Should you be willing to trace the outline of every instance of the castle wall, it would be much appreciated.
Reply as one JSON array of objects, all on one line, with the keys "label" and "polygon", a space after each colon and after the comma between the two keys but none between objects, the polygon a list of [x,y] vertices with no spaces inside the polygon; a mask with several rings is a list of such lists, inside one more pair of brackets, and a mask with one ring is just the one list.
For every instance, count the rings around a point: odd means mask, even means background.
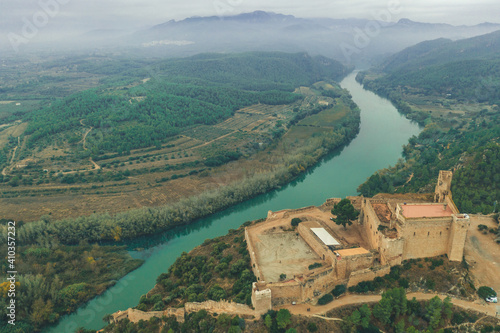
[{"label": "castle wall", "polygon": [[437,183],[435,189],[435,191],[434,202],[438,202],[440,203],[444,202],[446,198],[452,198],[451,189],[452,175],[454,174],[450,171],[448,171],[440,170]]},{"label": "castle wall", "polygon": [[[304,213],[310,211],[316,210],[318,208],[315,206],[308,206],[306,207],[281,211],[279,212],[283,212],[282,218],[287,218],[298,213]],[[276,213],[278,213],[277,211]]]},{"label": "castle wall", "polygon": [[256,256],[255,250],[253,246],[253,242],[250,239],[250,237],[247,228],[245,228],[245,239],[247,244],[247,248],[250,255],[251,263],[252,270],[255,276],[257,277],[258,281],[262,281],[264,278],[259,266]]},{"label": "castle wall", "polygon": [[317,240],[308,226],[306,222],[298,224],[297,230],[300,235],[304,240],[313,250],[321,259],[325,261],[324,264],[331,265],[333,263],[335,256],[332,251],[329,250],[327,246],[322,243],[322,242]]},{"label": "castle wall", "polygon": [[453,214],[459,214],[459,211],[451,197],[451,191],[448,196],[444,199],[444,201],[448,206],[452,210]]},{"label": "castle wall", "polygon": [[150,311],[146,312],[131,308],[124,311],[120,311],[113,313],[111,321],[115,323],[123,319],[128,318],[130,322],[135,323],[139,322],[141,320],[147,321],[153,317],[161,318],[165,316],[169,317],[172,316],[176,317],[177,321],[181,323],[184,323],[185,308],[168,308],[164,311]]},{"label": "castle wall", "polygon": [[338,280],[347,280],[352,272],[370,267],[374,264],[374,257],[372,253],[368,253],[366,254],[340,257],[340,259],[336,258],[334,265],[336,275]]},{"label": "castle wall", "polygon": [[254,282],[252,285],[252,294],[251,296],[252,304],[257,314],[262,314],[273,308],[272,307],[271,301],[272,297],[271,290],[267,287],[265,283]]},{"label": "castle wall", "polygon": [[407,219],[402,231],[404,240],[403,260],[428,257],[433,257],[449,253],[448,252],[451,223],[452,218],[420,218],[418,219]]},{"label": "castle wall", "polygon": [[405,242],[403,238],[392,239],[385,237],[380,237],[380,246],[379,250],[380,254],[380,261],[382,265],[387,265],[387,264],[392,266],[401,264],[403,259],[404,247]]},{"label": "castle wall", "polygon": [[462,261],[463,257],[467,231],[470,225],[470,218],[466,215],[461,214],[453,215],[453,222],[451,228],[447,254],[450,261]]},{"label": "castle wall", "polygon": [[373,268],[367,268],[360,270],[355,271],[350,274],[348,282],[346,287],[354,286],[361,282],[366,281],[371,281],[377,277],[381,277],[385,275],[390,273],[390,265],[383,265],[385,266],[380,266]]},{"label": "castle wall", "polygon": [[186,312],[197,312],[201,310],[205,310],[211,313],[222,313],[235,314],[240,316],[244,316],[251,317],[254,313],[253,309],[246,305],[232,302],[224,301],[217,301],[209,300],[202,302],[189,302],[185,304],[184,308]]},{"label": "castle wall", "polygon": [[169,317],[173,316],[176,317],[176,318],[179,323],[183,323],[185,318],[185,309],[183,308],[167,308],[163,313],[164,316]]},{"label": "castle wall", "polygon": [[363,213],[361,222],[363,226],[367,240],[370,245],[372,249],[378,249],[380,245],[380,233],[377,229],[379,225],[379,220],[371,204],[370,199],[363,199],[362,206]]},{"label": "castle wall", "polygon": [[301,300],[306,302],[316,297],[319,297],[332,290],[338,283],[338,278],[335,273],[334,269],[331,267],[328,267],[315,270],[311,276],[305,277],[301,284]]},{"label": "castle wall", "polygon": [[270,283],[266,286],[271,290],[272,302],[272,307],[279,306],[285,304],[289,304],[293,302],[302,302],[301,295],[301,290],[299,282],[292,280],[293,281]]}]

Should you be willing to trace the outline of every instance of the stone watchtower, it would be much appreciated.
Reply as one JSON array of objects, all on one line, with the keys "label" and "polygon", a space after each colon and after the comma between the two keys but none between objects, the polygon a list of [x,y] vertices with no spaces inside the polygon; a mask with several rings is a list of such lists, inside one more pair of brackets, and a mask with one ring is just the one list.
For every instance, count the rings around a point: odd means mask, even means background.
[{"label": "stone watchtower", "polygon": [[434,202],[437,203],[443,203],[447,197],[451,200],[451,193],[452,171],[448,171],[440,170],[437,183],[435,189]]},{"label": "stone watchtower", "polygon": [[453,175],[451,171],[447,171],[441,170],[439,173],[438,181],[435,188],[434,202],[452,206],[452,222],[450,228],[450,233],[448,245],[448,253],[447,253],[449,260],[456,261],[461,261],[463,256],[467,231],[470,225],[470,217],[466,214],[460,214],[452,200],[451,185]]},{"label": "stone watchtower", "polygon": [[467,232],[470,226],[470,217],[466,214],[452,214],[452,221],[448,246],[448,259],[452,261],[462,261],[464,253],[464,250]]}]

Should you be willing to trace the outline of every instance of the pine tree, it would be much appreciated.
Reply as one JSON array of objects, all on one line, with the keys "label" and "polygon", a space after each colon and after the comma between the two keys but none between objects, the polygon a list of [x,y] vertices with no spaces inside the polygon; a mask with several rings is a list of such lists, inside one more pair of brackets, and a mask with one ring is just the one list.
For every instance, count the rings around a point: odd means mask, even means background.
[{"label": "pine tree", "polygon": [[337,217],[332,220],[338,225],[342,225],[345,229],[348,225],[352,225],[351,221],[356,219],[360,213],[356,210],[348,198],[344,198],[337,204],[334,207],[330,212]]}]

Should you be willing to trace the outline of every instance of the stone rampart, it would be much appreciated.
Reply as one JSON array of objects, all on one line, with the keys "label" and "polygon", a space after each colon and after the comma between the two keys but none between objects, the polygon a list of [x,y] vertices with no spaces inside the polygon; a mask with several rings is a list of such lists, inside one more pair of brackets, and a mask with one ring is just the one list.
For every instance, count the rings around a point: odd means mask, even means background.
[{"label": "stone rampart", "polygon": [[334,254],[326,246],[316,239],[307,223],[299,223],[297,230],[300,235],[304,240],[313,250],[317,255],[329,265],[333,264]]},{"label": "stone rampart", "polygon": [[380,245],[380,233],[378,230],[379,220],[371,204],[371,199],[363,199],[363,212],[362,223],[368,243],[369,243],[372,249],[378,249]]},{"label": "stone rampart", "polygon": [[247,228],[245,228],[245,234],[244,232],[246,242],[247,244],[247,249],[249,253],[251,261],[251,265],[254,275],[257,277],[258,281],[263,281],[264,277],[259,267],[254,247],[249,235]]},{"label": "stone rampart", "polygon": [[354,271],[350,274],[349,279],[347,285],[348,287],[357,285],[359,283],[365,281],[371,281],[377,277],[381,277],[385,275],[390,273],[390,265],[383,265],[385,266],[380,266],[372,268],[368,268],[360,270]]},{"label": "stone rampart", "polygon": [[305,276],[300,280],[301,290],[301,302],[307,302],[313,298],[317,298],[327,293],[333,289],[338,282],[338,279],[334,269],[330,266],[331,267],[326,267],[317,269],[309,275]]},{"label": "stone rampart", "polygon": [[164,316],[168,317],[172,316],[176,317],[177,321],[182,323],[184,322],[185,308],[169,308],[164,311],[152,311],[146,312],[131,308],[124,311],[119,311],[112,314],[111,322],[117,322],[126,318],[131,322],[136,323],[142,320],[147,321],[153,317],[161,318]]},{"label": "stone rampart", "polygon": [[402,263],[405,244],[404,238],[399,238],[393,239],[385,237],[380,237],[380,246],[379,250],[380,256],[380,264],[384,265],[388,264],[392,266],[395,265],[399,265]]},{"label": "stone rampart", "polygon": [[246,305],[232,302],[224,301],[217,301],[210,300],[202,302],[191,302],[185,303],[184,307],[186,312],[196,312],[201,310],[205,310],[211,313],[224,313],[238,315],[241,317],[245,317],[250,318],[255,314],[253,309]]},{"label": "stone rampart", "polygon": [[287,218],[293,215],[297,215],[299,213],[304,213],[310,211],[316,210],[318,208],[315,206],[309,206],[305,207],[296,209],[285,210],[283,214],[283,218]]}]

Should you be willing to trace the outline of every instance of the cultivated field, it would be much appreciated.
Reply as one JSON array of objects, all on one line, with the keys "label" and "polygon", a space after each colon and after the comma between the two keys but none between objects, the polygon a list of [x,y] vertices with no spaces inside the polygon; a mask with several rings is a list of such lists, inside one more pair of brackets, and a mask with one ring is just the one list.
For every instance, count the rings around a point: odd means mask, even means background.
[{"label": "cultivated field", "polygon": [[[28,124],[11,124],[0,130],[0,144],[9,144],[9,157],[15,156],[4,171],[7,177],[22,176],[15,187],[5,185],[0,191],[0,216],[17,220],[32,221],[49,214],[53,219],[106,212],[111,213],[144,206],[156,206],[174,202],[186,197],[223,186],[257,173],[273,170],[294,149],[299,148],[309,139],[319,134],[331,131],[346,112],[343,105],[329,97],[322,96],[316,88],[302,87],[296,90],[304,94],[304,99],[288,105],[273,105],[257,104],[237,110],[233,116],[213,126],[203,125],[194,126],[185,130],[160,146],[133,150],[127,155],[109,154],[89,161],[91,145],[100,137],[99,130],[91,129],[81,120],[81,129],[71,134],[74,138],[71,144],[61,136],[56,138],[53,144],[30,151],[21,143],[17,149],[17,137],[21,136]],[[238,160],[219,166],[204,166],[205,159],[216,157],[227,152],[238,152],[241,156]],[[307,117],[294,126],[287,127],[288,122],[299,112],[305,112],[327,104],[332,106],[316,114]],[[286,133],[278,140],[273,138],[274,132],[279,130]],[[42,181],[29,182],[42,176]],[[330,87],[322,83],[323,90]]]}]

